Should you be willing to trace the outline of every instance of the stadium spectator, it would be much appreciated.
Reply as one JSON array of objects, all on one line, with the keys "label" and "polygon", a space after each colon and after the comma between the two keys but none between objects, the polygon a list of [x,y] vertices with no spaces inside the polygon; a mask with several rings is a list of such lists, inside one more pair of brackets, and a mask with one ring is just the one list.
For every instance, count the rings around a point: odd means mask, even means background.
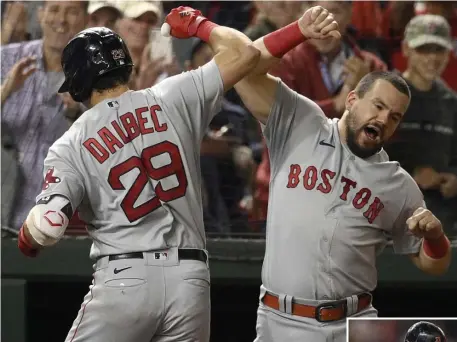
[{"label": "stadium spectator", "polygon": [[125,41],[131,54],[134,66],[130,88],[135,89],[139,89],[144,88],[153,84],[154,80],[148,85],[144,85],[144,80],[149,80],[158,72],[152,73],[150,69],[145,66],[143,57],[147,46],[151,38],[151,30],[159,28],[163,15],[162,3],[159,1],[119,1],[118,5],[124,15],[116,24],[117,31]]},{"label": "stadium spectator", "polygon": [[[450,55],[450,59],[445,70],[443,72],[441,76],[446,83],[455,91],[457,91],[457,11],[456,1],[427,1],[416,4],[415,9],[417,15],[427,14],[431,14],[443,16],[448,22],[451,28],[451,32],[453,48]],[[402,52],[400,44],[399,44],[392,50],[391,55],[392,63],[393,67],[401,72],[405,71],[407,66],[407,60]]]},{"label": "stadium spectator", "polygon": [[398,160],[401,164],[414,178],[422,190],[428,207],[441,221],[449,233],[457,233],[457,94],[443,83],[439,78],[447,65],[452,44],[450,28],[443,16],[429,15],[421,15],[413,18],[406,28],[403,46],[403,51],[407,61],[407,67],[402,75],[410,86],[412,95],[410,105],[398,129],[394,141],[385,147],[391,160]]},{"label": "stadium spectator", "polygon": [[414,1],[354,1],[352,5],[353,10],[351,24],[356,39],[361,48],[374,53],[387,63],[390,70],[392,67],[390,60],[392,49],[400,45],[406,25],[414,15]]},{"label": "stadium spectator", "polygon": [[343,34],[343,38],[339,40],[333,38],[327,41],[309,40],[301,44],[284,56],[279,64],[270,72],[274,75],[279,77],[292,89],[316,102],[323,110],[326,115],[331,118],[341,116],[345,108],[345,100],[348,93],[353,90],[362,77],[371,71],[378,70],[386,70],[386,65],[374,55],[360,49],[348,30],[351,21],[352,5],[350,1],[317,1],[312,4],[323,6],[334,14],[335,18],[339,25],[340,30]]},{"label": "stadium spectator", "polygon": [[[217,232],[246,232],[248,228],[247,213],[240,206],[240,202],[249,194],[252,169],[254,163],[247,139],[245,135],[245,124],[248,113],[241,107],[223,99],[221,110],[210,123],[209,130],[203,140],[201,147],[201,170],[204,186],[206,207],[204,209],[206,231]],[[193,43],[189,57],[185,64],[187,70],[195,69],[209,62],[213,56],[213,52],[207,44],[197,39],[193,39]]]},{"label": "stadium spectator", "polygon": [[1,45],[26,41],[30,40],[30,35],[27,30],[28,25],[27,14],[27,9],[24,3],[18,2],[2,1],[1,6],[2,10],[1,11],[2,15],[1,16]]},{"label": "stadium spectator", "polygon": [[263,36],[287,25],[298,19],[298,18],[302,12],[302,8],[304,4],[304,1],[252,1],[257,11],[257,18],[256,22],[249,26],[244,33],[253,41],[254,41]]},{"label": "stadium spectator", "polygon": [[[40,191],[43,181],[41,175],[43,162],[49,147],[56,140],[68,129],[68,122],[62,114],[63,102],[57,91],[64,78],[61,68],[61,54],[65,46],[74,35],[85,27],[87,20],[87,3],[77,1],[65,1],[57,2],[45,1],[38,11],[39,19],[43,33],[43,39],[6,45],[1,48],[2,115],[2,125],[8,126],[12,133],[14,146],[18,149],[20,170],[24,177],[18,191],[21,195],[14,205],[14,211],[11,224],[14,229],[19,229],[29,211],[35,203],[35,198]],[[9,172],[3,168],[15,167],[11,165],[2,165],[2,171]]]},{"label": "stadium spectator", "polygon": [[122,17],[122,13],[118,7],[116,2],[114,0],[110,1],[90,1],[88,8],[89,20],[88,27],[107,27],[113,30],[118,19]]}]

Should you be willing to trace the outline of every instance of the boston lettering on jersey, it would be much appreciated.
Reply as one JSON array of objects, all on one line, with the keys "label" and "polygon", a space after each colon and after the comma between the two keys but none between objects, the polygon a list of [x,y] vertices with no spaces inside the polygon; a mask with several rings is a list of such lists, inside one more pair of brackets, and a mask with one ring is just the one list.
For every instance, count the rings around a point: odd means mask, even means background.
[{"label": "boston lettering on jersey", "polygon": [[150,107],[141,107],[134,110],[135,114],[128,112],[119,117],[120,122],[113,120],[110,127],[103,127],[97,132],[99,137],[92,137],[86,140],[83,145],[100,164],[104,163],[108,159],[110,155],[116,153],[116,147],[119,151],[126,144],[132,141],[140,135],[144,135],[156,132],[165,132],[168,128],[167,123],[160,123],[157,112],[163,111],[159,105],[155,105]]},{"label": "boston lettering on jersey", "polygon": [[[308,166],[305,170],[302,177],[303,187],[307,190],[313,190],[318,182],[317,190],[325,194],[331,193],[332,188],[331,180],[335,179],[336,173],[328,169],[324,169],[319,173],[315,166]],[[365,208],[371,199],[372,193],[370,189],[364,187],[357,191],[352,201],[353,207],[360,210]],[[374,221],[384,207],[384,205],[378,197],[375,197],[367,207],[363,214],[370,224]],[[296,188],[300,182],[302,170],[301,166],[296,164],[291,164],[288,179],[287,188]],[[354,181],[344,176],[342,176],[340,181],[344,184],[342,192],[339,197],[342,201],[347,201],[349,192],[357,187],[357,182]]]}]

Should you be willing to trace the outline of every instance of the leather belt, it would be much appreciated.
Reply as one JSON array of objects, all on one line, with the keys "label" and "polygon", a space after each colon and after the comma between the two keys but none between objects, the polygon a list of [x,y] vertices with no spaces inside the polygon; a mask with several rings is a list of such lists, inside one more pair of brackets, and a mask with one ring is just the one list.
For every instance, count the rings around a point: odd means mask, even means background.
[{"label": "leather belt", "polygon": [[[292,300],[292,315],[315,319],[319,322],[329,322],[343,319],[347,317],[347,302],[345,298],[344,300],[333,301],[315,306],[295,303]],[[355,314],[367,308],[371,305],[372,296],[368,293],[363,293],[358,295],[358,304],[357,311],[352,314]],[[263,298],[262,301],[265,305],[278,311],[280,307],[279,299],[278,297],[267,292]]]},{"label": "leather belt", "polygon": [[[181,260],[194,260],[201,261],[206,263],[207,259],[207,254],[203,250],[197,249],[178,249],[178,258]],[[109,261],[127,259],[144,259],[143,252],[131,252],[133,253],[118,254],[109,256]],[[159,253],[161,252],[156,252]]]}]

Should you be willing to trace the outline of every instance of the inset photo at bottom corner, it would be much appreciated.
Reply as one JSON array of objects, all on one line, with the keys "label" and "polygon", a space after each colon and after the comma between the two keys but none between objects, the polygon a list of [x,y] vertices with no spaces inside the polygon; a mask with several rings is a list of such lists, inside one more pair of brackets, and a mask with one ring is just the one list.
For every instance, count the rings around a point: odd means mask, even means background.
[{"label": "inset photo at bottom corner", "polygon": [[350,342],[457,342],[457,318],[349,318],[347,321],[347,341]]}]

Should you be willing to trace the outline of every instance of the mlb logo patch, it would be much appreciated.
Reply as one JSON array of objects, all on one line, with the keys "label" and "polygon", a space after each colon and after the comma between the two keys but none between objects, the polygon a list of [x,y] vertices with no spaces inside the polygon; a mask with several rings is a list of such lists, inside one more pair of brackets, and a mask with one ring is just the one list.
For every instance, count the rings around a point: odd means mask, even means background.
[{"label": "mlb logo patch", "polygon": [[157,260],[167,260],[168,258],[168,253],[164,252],[155,252],[154,255],[154,259]]},{"label": "mlb logo patch", "polygon": [[111,101],[106,104],[111,108],[117,108],[119,107],[119,103],[116,101]]}]

